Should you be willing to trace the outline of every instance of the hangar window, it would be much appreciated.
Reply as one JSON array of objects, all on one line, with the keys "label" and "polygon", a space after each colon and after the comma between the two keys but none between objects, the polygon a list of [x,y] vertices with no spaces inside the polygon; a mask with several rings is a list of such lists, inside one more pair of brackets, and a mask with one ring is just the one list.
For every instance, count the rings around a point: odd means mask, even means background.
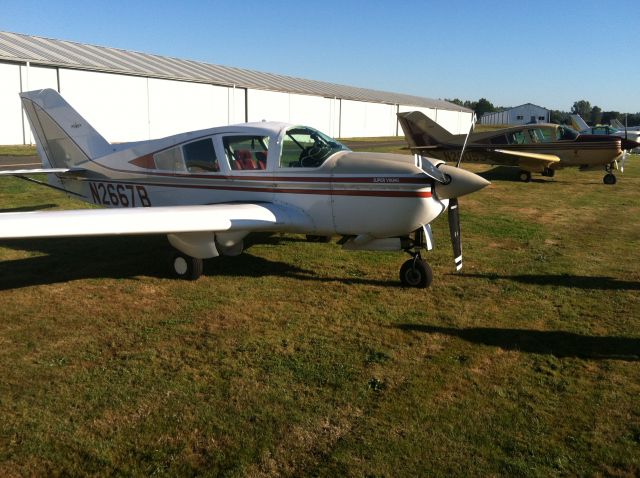
[{"label": "hangar window", "polygon": [[524,118],[524,116],[522,115],[517,115],[516,118],[518,120],[523,120]]},{"label": "hangar window", "polygon": [[538,120],[540,121],[544,121],[545,120],[545,116],[538,116]]},{"label": "hangar window", "polygon": [[280,167],[318,167],[324,163],[330,156],[339,151],[348,151],[348,148],[337,141],[312,128],[304,127],[295,127],[288,130],[283,139],[282,152],[280,160]]},{"label": "hangar window", "polygon": [[220,169],[211,138],[208,138],[196,141],[183,145],[183,155],[186,168],[189,172],[219,172]]},{"label": "hangar window", "polygon": [[182,156],[182,152],[180,147],[175,147],[161,151],[155,154],[154,157],[156,168],[160,170],[175,171],[185,171],[184,162]]},{"label": "hangar window", "polygon": [[265,170],[267,165],[267,160],[269,141],[269,136],[249,136],[244,135],[240,136],[227,136],[223,138],[223,143],[226,156],[232,170]]}]

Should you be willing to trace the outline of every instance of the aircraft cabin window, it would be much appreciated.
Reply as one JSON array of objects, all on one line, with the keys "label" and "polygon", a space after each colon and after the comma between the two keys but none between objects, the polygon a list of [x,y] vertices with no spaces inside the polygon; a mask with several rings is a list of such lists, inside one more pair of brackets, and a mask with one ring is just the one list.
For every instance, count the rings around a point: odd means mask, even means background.
[{"label": "aircraft cabin window", "polygon": [[515,131],[517,132],[510,133],[507,135],[509,144],[524,144],[528,141],[526,141],[526,136],[523,131]]},{"label": "aircraft cabin window", "polygon": [[265,170],[267,165],[267,161],[269,140],[269,136],[248,136],[227,136],[223,138],[223,143],[226,156],[232,170]]},{"label": "aircraft cabin window", "polygon": [[182,152],[180,147],[174,147],[169,149],[158,152],[154,156],[156,167],[156,169],[170,171],[185,171],[184,162],[182,156]]},{"label": "aircraft cabin window", "polygon": [[558,140],[574,140],[578,137],[578,133],[574,130],[570,128],[563,126],[559,126],[556,131],[557,139]]},{"label": "aircraft cabin window", "polygon": [[313,168],[321,166],[330,156],[339,151],[348,151],[349,149],[337,141],[312,128],[304,127],[295,127],[288,130],[283,139],[282,152],[280,160],[280,168],[297,167],[302,167]]},{"label": "aircraft cabin window", "polygon": [[219,172],[220,169],[211,138],[207,138],[186,144],[182,147],[183,151],[184,160],[186,168],[189,172]]}]

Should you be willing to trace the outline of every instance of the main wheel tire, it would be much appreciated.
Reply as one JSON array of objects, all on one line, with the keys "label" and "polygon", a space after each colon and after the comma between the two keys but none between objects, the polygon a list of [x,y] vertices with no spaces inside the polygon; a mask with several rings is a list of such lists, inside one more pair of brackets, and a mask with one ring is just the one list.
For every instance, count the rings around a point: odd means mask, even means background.
[{"label": "main wheel tire", "polygon": [[531,180],[531,172],[527,171],[521,171],[519,174],[519,179],[523,182],[530,182]]},{"label": "main wheel tire", "polygon": [[321,243],[329,243],[331,240],[331,236],[313,235],[306,235],[306,239],[308,242]]},{"label": "main wheel tire", "polygon": [[176,253],[173,258],[173,263],[174,273],[180,278],[187,280],[196,280],[203,274],[203,259],[196,258],[180,253]]},{"label": "main wheel tire", "polygon": [[603,179],[604,184],[611,185],[616,184],[616,182],[617,180],[615,175],[610,173],[609,173],[605,175]]},{"label": "main wheel tire", "polygon": [[429,287],[433,279],[433,273],[431,268],[426,261],[419,259],[408,259],[402,266],[400,270],[400,278],[402,285],[409,287],[422,288]]}]

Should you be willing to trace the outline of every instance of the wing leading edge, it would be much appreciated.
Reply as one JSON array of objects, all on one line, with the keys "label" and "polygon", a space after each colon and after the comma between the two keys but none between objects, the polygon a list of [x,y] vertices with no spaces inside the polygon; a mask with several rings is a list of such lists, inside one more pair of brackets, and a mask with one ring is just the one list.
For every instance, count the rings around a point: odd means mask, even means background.
[{"label": "wing leading edge", "polygon": [[551,154],[533,153],[518,151],[498,149],[493,151],[499,155],[503,155],[507,157],[519,159],[518,165],[523,169],[533,171],[541,171],[545,168],[549,168],[553,165],[560,162],[562,160],[556,155]]},{"label": "wing leading edge", "polygon": [[94,209],[5,213],[0,214],[0,239],[89,236],[156,234],[173,234],[191,232],[254,231],[266,231],[273,230],[293,232],[310,228],[308,218],[301,212],[293,208],[269,203],[252,204],[248,203],[223,204],[142,208]]}]

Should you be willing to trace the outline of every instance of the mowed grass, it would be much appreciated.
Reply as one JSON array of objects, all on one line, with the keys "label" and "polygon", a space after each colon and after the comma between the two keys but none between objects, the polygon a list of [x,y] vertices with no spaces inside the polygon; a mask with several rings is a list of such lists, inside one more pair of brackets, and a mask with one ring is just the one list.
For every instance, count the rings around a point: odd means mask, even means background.
[{"label": "mowed grass", "polygon": [[[435,281],[427,291],[399,287],[397,270],[406,258],[402,253],[345,252],[336,244],[313,244],[296,235],[257,236],[242,256],[207,261],[204,276],[195,282],[173,280],[168,272],[171,250],[164,236],[1,241],[0,255],[0,475],[267,476],[638,476],[640,467],[640,157],[633,156],[615,186],[603,185],[601,172],[560,171],[555,178],[519,183],[513,171],[498,169],[486,173],[493,185],[460,201],[465,264],[462,273],[454,273],[446,216],[433,222],[436,249],[424,255],[434,269]],[[56,192],[7,177],[0,182],[0,207],[3,212],[37,206],[53,209],[83,206]]]}]

